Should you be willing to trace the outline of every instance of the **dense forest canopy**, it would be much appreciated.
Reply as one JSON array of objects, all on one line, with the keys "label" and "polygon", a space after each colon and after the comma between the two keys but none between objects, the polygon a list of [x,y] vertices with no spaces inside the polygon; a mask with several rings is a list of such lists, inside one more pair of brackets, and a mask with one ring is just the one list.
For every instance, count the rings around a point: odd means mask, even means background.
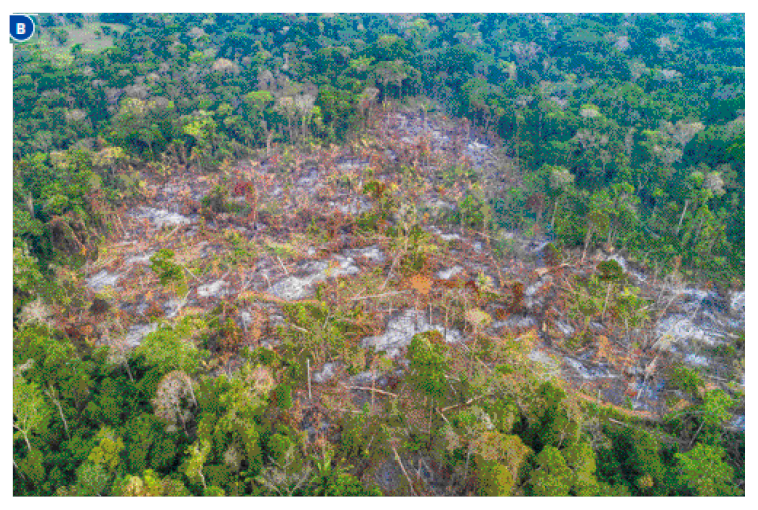
[{"label": "dense forest canopy", "polygon": [[[745,288],[745,17],[741,14],[223,14],[41,14],[38,39],[15,46],[13,63],[14,493],[18,495],[379,495],[389,490],[367,474],[369,465],[384,462],[401,469],[394,494],[441,494],[402,462],[434,460],[425,470],[444,474],[449,494],[596,495],[741,495],[744,484],[744,434],[722,428],[744,394],[711,388],[690,368],[676,367],[677,390],[691,404],[651,428],[615,411],[574,399],[559,383],[526,377],[525,347],[500,350],[484,342],[463,356],[467,362],[489,364],[487,375],[469,378],[451,372],[452,349],[429,332],[414,336],[403,371],[424,415],[411,427],[398,416],[403,396],[388,401],[385,419],[366,408],[343,415],[338,442],[321,435],[314,446],[300,426],[305,360],[333,361],[332,354],[310,357],[292,346],[308,342],[301,331],[313,323],[330,343],[363,332],[360,312],[349,312],[332,327],[335,313],[321,304],[287,303],[284,314],[291,324],[282,349],[256,348],[233,354],[244,361],[233,374],[213,367],[217,339],[241,334],[222,304],[210,314],[185,317],[152,333],[137,349],[119,353],[89,340],[91,333],[67,330],[47,320],[52,308],[73,316],[108,308],[107,298],[87,296],[80,288],[84,268],[103,258],[121,232],[124,212],[145,198],[151,179],[167,181],[179,169],[221,177],[242,160],[289,161],[341,147],[368,146],[380,112],[413,111],[426,126],[430,118],[458,119],[474,147],[493,147],[507,164],[508,188],[470,188],[447,218],[496,240],[512,234],[551,241],[550,250],[586,256],[598,249],[622,249],[657,279],[673,273],[724,292]],[[590,282],[601,296],[595,314],[605,321],[607,307],[626,332],[646,307],[609,269]],[[178,296],[196,276],[168,249],[152,255],[150,270]],[[378,179],[362,188],[382,209],[374,218],[362,217],[368,230],[378,230],[403,211]],[[219,188],[203,197],[204,225],[233,212]],[[424,233],[408,227],[402,250],[418,249],[402,270],[422,267]],[[240,182],[232,192],[257,205],[255,185]],[[467,311],[463,320],[476,336],[487,321]],[[336,349],[341,360],[357,355],[347,340]],[[477,281],[477,297],[486,295],[487,281]],[[396,222],[390,235],[406,228]]]},{"label": "dense forest canopy", "polygon": [[[606,236],[646,255],[652,262],[671,265],[677,256],[688,266],[725,281],[744,278],[744,17],[740,15],[419,15],[135,15],[111,14],[101,16],[100,38],[111,37],[114,45],[94,54],[76,43],[65,56],[32,46],[17,47],[14,62],[14,155],[17,180],[16,202],[36,201],[33,217],[44,223],[55,213],[38,200],[53,193],[42,169],[54,167],[55,154],[80,152],[83,165],[93,150],[123,151],[144,161],[156,161],[167,154],[211,168],[271,143],[336,143],[360,131],[368,103],[423,95],[450,114],[468,117],[476,127],[501,140],[529,178],[505,209],[517,210],[532,193],[557,193],[542,176],[565,167],[575,179],[565,190],[555,234],[567,243],[581,243],[589,215],[609,216],[610,211],[592,210],[587,204],[620,200],[621,188],[630,216],[610,222]],[[36,223],[19,207],[16,236],[44,260],[51,256]],[[82,16],[41,17],[53,44],[61,44],[63,27],[84,23]],[[522,219],[507,213],[495,220],[514,228],[525,227]],[[101,175],[107,188],[115,186],[116,175]]]}]

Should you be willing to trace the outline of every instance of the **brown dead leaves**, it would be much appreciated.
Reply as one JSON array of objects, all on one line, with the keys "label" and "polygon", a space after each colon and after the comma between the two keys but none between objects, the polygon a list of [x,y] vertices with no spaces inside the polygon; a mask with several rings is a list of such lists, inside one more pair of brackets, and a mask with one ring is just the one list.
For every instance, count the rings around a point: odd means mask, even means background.
[{"label": "brown dead leaves", "polygon": [[602,335],[597,335],[596,340],[598,349],[596,355],[597,358],[603,358],[610,363],[615,365],[617,361],[617,357],[615,353],[612,345],[606,336]]},{"label": "brown dead leaves", "polygon": [[427,296],[430,292],[434,283],[434,279],[427,275],[423,274],[417,274],[412,276],[407,279],[407,285],[412,289],[423,296]]}]

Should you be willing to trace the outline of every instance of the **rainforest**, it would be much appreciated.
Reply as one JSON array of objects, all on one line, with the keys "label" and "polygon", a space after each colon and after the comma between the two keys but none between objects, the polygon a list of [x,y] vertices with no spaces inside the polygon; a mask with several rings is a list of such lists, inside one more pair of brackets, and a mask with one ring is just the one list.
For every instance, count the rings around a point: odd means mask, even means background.
[{"label": "rainforest", "polygon": [[742,496],[745,488],[745,17],[740,14],[77,14],[38,14],[35,37],[13,47],[13,495],[26,496]]}]

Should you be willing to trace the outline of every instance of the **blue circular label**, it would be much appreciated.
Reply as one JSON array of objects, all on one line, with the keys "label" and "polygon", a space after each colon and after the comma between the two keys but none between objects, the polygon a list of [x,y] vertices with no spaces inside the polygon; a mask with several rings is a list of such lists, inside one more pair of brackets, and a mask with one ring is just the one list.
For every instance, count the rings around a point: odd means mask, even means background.
[{"label": "blue circular label", "polygon": [[28,40],[34,35],[35,26],[31,17],[26,15],[14,15],[16,14],[10,16],[10,34],[11,38],[18,42],[23,42]]}]

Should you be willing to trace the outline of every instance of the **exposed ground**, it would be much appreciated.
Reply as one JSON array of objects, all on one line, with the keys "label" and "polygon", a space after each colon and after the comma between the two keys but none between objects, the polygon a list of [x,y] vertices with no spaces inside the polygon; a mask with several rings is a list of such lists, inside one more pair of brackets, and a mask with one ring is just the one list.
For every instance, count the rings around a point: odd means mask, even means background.
[{"label": "exposed ground", "polygon": [[[276,350],[285,335],[309,335],[312,326],[292,320],[287,303],[324,302],[339,317],[351,317],[350,331],[356,347],[345,360],[315,349],[311,367],[314,398],[328,397],[327,387],[391,389],[393,377],[401,377],[407,346],[415,333],[437,329],[446,342],[466,345],[477,338],[533,342],[529,356],[545,377],[561,377],[583,395],[653,419],[683,397],[666,383],[673,362],[706,369],[709,384],[725,387],[729,381],[744,385],[744,370],[730,354],[744,329],[744,292],[690,288],[676,275],[655,275],[618,252],[598,251],[581,260],[581,252],[565,251],[556,259],[544,234],[502,231],[493,236],[450,223],[465,194],[475,192],[469,174],[489,193],[501,193],[519,179],[515,165],[462,126],[438,116],[427,118],[411,113],[388,114],[366,139],[349,146],[300,156],[284,153],[232,165],[216,174],[203,175],[192,169],[177,169],[166,179],[144,170],[146,186],[142,203],[121,216],[120,238],[101,250],[97,262],[87,264],[85,285],[91,298],[100,297],[111,305],[106,316],[82,316],[94,341],[134,347],[159,326],[189,315],[214,314],[233,319],[243,333],[234,346],[213,346],[225,354],[223,370],[232,370],[239,350],[264,345]],[[644,310],[647,320],[636,327],[609,312],[587,319],[574,314],[582,278],[597,273],[597,264],[613,257],[625,271],[626,285],[639,288],[639,296],[648,300]],[[186,287],[160,284],[150,265],[150,258],[161,249],[171,249],[184,272]],[[379,353],[396,360],[396,372],[377,374],[371,361]],[[356,407],[367,401],[367,393],[358,389],[349,393]],[[744,427],[744,417],[736,416],[733,425]]]},{"label": "exposed ground", "polygon": [[90,22],[82,24],[81,29],[72,24],[67,24],[56,28],[65,30],[68,34],[68,38],[65,43],[61,44],[52,34],[51,27],[41,27],[39,36],[36,41],[40,48],[45,51],[60,57],[67,57],[70,53],[72,47],[78,44],[82,45],[81,49],[84,51],[98,52],[114,45],[114,38],[110,35],[103,34],[103,27],[107,27],[121,34],[129,27],[125,25],[111,23]]}]

